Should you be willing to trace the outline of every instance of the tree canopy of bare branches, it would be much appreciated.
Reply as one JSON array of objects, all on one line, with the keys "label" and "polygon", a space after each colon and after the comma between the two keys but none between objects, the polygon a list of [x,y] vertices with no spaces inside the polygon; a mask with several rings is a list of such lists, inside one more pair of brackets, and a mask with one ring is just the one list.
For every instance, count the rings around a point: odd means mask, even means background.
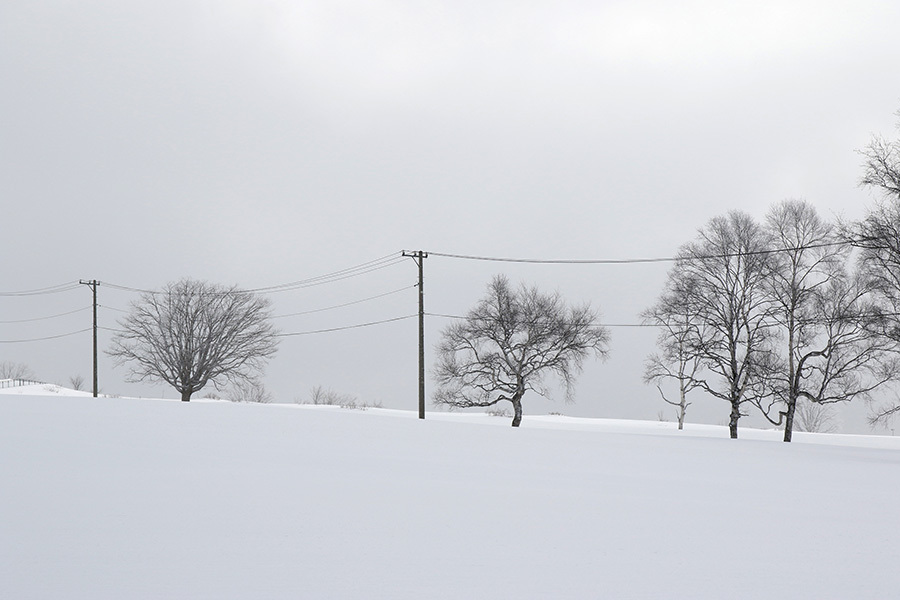
[{"label": "tree canopy of bare branches", "polygon": [[[886,196],[893,199],[900,199],[900,140],[887,140],[880,136],[875,136],[861,153],[864,159],[864,173],[860,181],[861,185],[878,189]],[[896,114],[898,118],[897,128],[900,132],[900,110]]]},{"label": "tree canopy of bare branches", "polygon": [[609,355],[609,330],[596,324],[597,315],[589,306],[569,307],[559,294],[543,294],[536,288],[523,285],[517,290],[512,289],[507,278],[500,274],[489,284],[487,294],[468,314],[464,320],[452,324],[444,330],[437,352],[438,356],[435,372],[438,386],[434,399],[434,403],[461,408],[492,406],[504,401],[511,402],[514,412],[512,426],[519,426],[522,419],[522,397],[530,390],[544,396],[549,394],[546,377],[553,374],[564,384],[567,399],[571,399],[574,381],[586,358],[592,354],[602,359]]},{"label": "tree canopy of bare branches", "polygon": [[[791,441],[798,398],[805,397],[811,402],[824,402],[837,374],[826,364],[847,348],[833,346],[837,342],[851,342],[847,335],[829,338],[826,333],[836,333],[836,329],[823,321],[822,311],[845,313],[861,302],[861,296],[851,297],[842,267],[847,257],[846,247],[841,245],[832,225],[821,219],[813,206],[803,200],[786,200],[774,206],[768,213],[766,225],[772,247],[780,251],[772,254],[770,275],[765,281],[765,287],[773,306],[772,317],[782,339],[775,342],[778,359],[772,362],[769,381],[771,394],[757,400],[757,405],[773,424],[780,425],[784,422],[784,441]],[[771,413],[778,408],[778,421],[774,420]],[[813,374],[821,375],[814,380],[810,379]],[[817,362],[826,363],[819,369]]]},{"label": "tree canopy of bare branches", "polygon": [[770,360],[769,339],[770,306],[764,292],[764,282],[772,269],[765,232],[747,214],[734,211],[725,216],[713,218],[698,233],[698,239],[681,248],[669,273],[665,291],[659,303],[650,312],[664,315],[650,318],[669,320],[678,326],[664,330],[660,340],[665,353],[666,344],[683,347],[685,358],[697,359],[703,368],[691,370],[690,385],[701,388],[714,397],[727,401],[730,406],[729,429],[731,438],[736,438],[739,419],[743,416],[742,405],[753,401],[764,392],[765,373]]},{"label": "tree canopy of bare branches", "polygon": [[[900,344],[900,139],[891,141],[876,135],[862,153],[864,160],[864,172],[860,185],[872,188],[881,193],[882,197],[867,213],[863,220],[848,227],[846,234],[852,243],[860,249],[858,267],[861,276],[872,289],[876,298],[876,318],[869,321],[872,333],[880,338],[883,344],[897,348]],[[870,420],[873,425],[886,421],[900,411],[900,401],[893,401],[876,408]],[[900,131],[900,119],[897,126]]]},{"label": "tree canopy of bare branches", "polygon": [[[886,316],[900,312],[900,196],[896,199],[887,199],[877,204],[869,210],[865,218],[853,227],[852,236],[852,243],[860,248],[859,269],[878,296],[885,309]],[[890,336],[900,339],[900,332],[894,333],[887,331]]]},{"label": "tree canopy of bare branches", "polygon": [[800,400],[797,405],[795,414],[796,418],[795,429],[802,432],[821,433],[832,433],[837,431],[837,425],[833,411],[833,406],[820,404],[805,400]]},{"label": "tree canopy of bare branches", "polygon": [[872,297],[871,277],[860,277],[847,269],[849,250],[832,225],[822,220],[808,202],[790,199],[773,206],[763,228],[743,212],[713,219],[700,231],[698,241],[682,247],[659,301],[643,314],[645,322],[662,327],[658,345],[661,351],[648,359],[644,380],[659,384],[668,378],[679,385],[679,400],[663,399],[685,412],[687,392],[698,387],[731,404],[730,435],[737,437],[737,424],[745,403],[755,404],[774,425],[784,425],[784,441],[791,441],[796,408],[800,399],[820,406],[869,396],[876,389],[895,378],[898,372],[897,345],[875,331],[876,324],[885,322]]},{"label": "tree canopy of bare branches", "polygon": [[[694,351],[693,340],[704,337],[696,330],[705,326],[695,318],[696,314],[692,307],[692,292],[689,280],[685,281],[677,278],[670,278],[667,282],[665,290],[656,304],[642,313],[643,323],[660,327],[657,343],[660,351],[649,356],[645,362],[644,382],[656,386],[663,401],[677,408],[678,429],[683,430],[687,408],[691,403],[687,401],[687,394],[693,390],[700,387],[699,376],[702,366],[699,354]],[[678,388],[677,399],[671,399],[662,388],[667,380],[674,381]]]},{"label": "tree canopy of bare branches", "polygon": [[227,398],[233,402],[254,403],[267,404],[273,402],[273,397],[262,382],[256,379],[245,379],[240,381],[235,382],[226,393]]},{"label": "tree canopy of bare branches", "polygon": [[35,376],[31,369],[27,365],[10,361],[2,361],[0,364],[0,379],[7,379],[27,381],[34,380]]},{"label": "tree canopy of bare branches", "polygon": [[79,391],[83,389],[84,385],[84,377],[80,375],[74,375],[69,377],[69,381],[70,387],[74,390]]},{"label": "tree canopy of bare branches", "polygon": [[[862,153],[865,159],[863,176],[859,184],[881,191],[884,198],[869,210],[863,220],[847,228],[846,234],[852,243],[861,249],[859,264],[861,270],[884,304],[887,312],[900,313],[900,140],[888,141],[876,136]],[[891,336],[900,340],[900,333]]]},{"label": "tree canopy of bare branches", "polygon": [[211,382],[219,390],[227,383],[251,382],[277,350],[276,332],[270,323],[270,304],[268,300],[234,287],[226,287],[205,282],[186,279],[168,285],[161,293],[144,293],[140,300],[132,304],[131,313],[119,323],[121,331],[114,336],[109,354],[120,364],[130,364],[130,381],[162,381],[174,387],[185,402]]},{"label": "tree canopy of bare branches", "polygon": [[[800,399],[819,405],[850,401],[858,397],[867,398],[874,391],[897,377],[898,364],[894,349],[896,345],[873,333],[872,323],[879,320],[868,289],[858,277],[839,272],[831,276],[811,297],[808,316],[802,317],[802,323],[796,328],[795,335],[784,348],[788,361],[782,355],[773,377],[772,398],[786,406],[776,424],[780,424],[781,416],[785,416],[784,441],[790,442],[794,412]],[[760,406],[769,419],[767,407]]]}]

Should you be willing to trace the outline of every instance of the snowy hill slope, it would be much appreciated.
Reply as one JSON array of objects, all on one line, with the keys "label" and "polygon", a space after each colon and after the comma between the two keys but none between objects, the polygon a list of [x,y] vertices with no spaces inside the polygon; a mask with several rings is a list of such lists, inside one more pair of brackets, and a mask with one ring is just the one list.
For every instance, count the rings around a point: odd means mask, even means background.
[{"label": "snowy hill slope", "polygon": [[870,438],[867,448],[841,445],[841,435],[790,445],[767,439],[728,440],[720,428],[698,429],[680,435],[657,424],[527,417],[518,431],[502,419],[468,415],[431,415],[422,423],[412,413],[315,407],[0,394],[0,598],[886,598],[900,595],[897,499],[900,495],[900,452],[893,438]]}]

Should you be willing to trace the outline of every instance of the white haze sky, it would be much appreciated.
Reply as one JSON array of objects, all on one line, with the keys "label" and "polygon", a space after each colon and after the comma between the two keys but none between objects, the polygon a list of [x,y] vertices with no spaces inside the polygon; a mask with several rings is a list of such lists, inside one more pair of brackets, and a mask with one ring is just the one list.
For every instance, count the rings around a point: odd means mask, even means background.
[{"label": "white haze sky", "polygon": [[[805,197],[824,214],[858,219],[874,197],[858,187],[861,149],[874,132],[892,136],[900,97],[900,44],[896,36],[900,5],[883,1],[809,2],[396,2],[164,1],[108,2],[51,0],[0,4],[0,184],[3,266],[0,292],[32,289],[85,279],[100,279],[100,326],[111,328],[136,296],[106,284],[152,289],[186,276],[253,288],[303,280],[408,249],[493,256],[585,259],[672,256],[708,219],[734,208],[762,217],[772,202]],[[359,329],[285,338],[265,380],[279,401],[291,401],[318,384],[393,408],[416,408],[416,319]],[[500,272],[599,308],[606,323],[631,325],[659,293],[668,265],[536,266],[472,262],[434,256],[425,263],[426,311],[461,315],[481,296],[491,276]],[[280,331],[293,333],[411,315],[417,308],[415,264],[407,261],[328,285],[272,294],[276,316],[356,301],[409,286],[408,290],[344,308],[278,319]],[[574,405],[526,398],[526,413],[551,410],[583,416],[654,418],[664,406],[640,378],[644,357],[654,349],[654,330],[616,327],[607,363],[587,362]],[[90,326],[90,290],[85,287],[47,296],[0,297],[0,322],[82,311],[48,320],[0,324],[0,341],[71,333]],[[73,373],[91,379],[90,333],[52,340],[0,345],[0,359],[28,363],[39,378],[64,383]],[[101,354],[101,389],[111,394],[173,395],[170,390],[125,384],[126,371]],[[698,395],[687,418],[718,424],[728,417],[725,403]],[[427,318],[429,364],[445,318]]]}]

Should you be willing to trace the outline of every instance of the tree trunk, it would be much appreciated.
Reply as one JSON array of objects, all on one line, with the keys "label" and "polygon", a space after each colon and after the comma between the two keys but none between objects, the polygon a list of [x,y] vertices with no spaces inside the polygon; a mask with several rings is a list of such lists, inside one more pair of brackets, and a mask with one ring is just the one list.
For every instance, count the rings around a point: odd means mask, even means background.
[{"label": "tree trunk", "polygon": [[519,427],[522,419],[522,404],[520,398],[515,398],[511,401],[514,409],[514,416],[512,422],[512,427]]},{"label": "tree trunk", "polygon": [[797,401],[797,397],[789,400],[787,408],[784,432],[784,442],[792,442],[792,434],[793,422]]},{"label": "tree trunk", "polygon": [[186,389],[181,391],[181,400],[184,402],[189,402],[193,392],[190,390]]},{"label": "tree trunk", "polygon": [[732,411],[731,411],[729,424],[730,436],[731,439],[738,439],[738,421],[741,415],[739,407],[739,403],[733,402],[732,405]]},{"label": "tree trunk", "polygon": [[784,442],[791,442],[792,434],[793,419],[797,401],[796,392],[799,375],[795,370],[794,351],[794,313],[792,309],[789,317],[788,340],[788,371],[789,395],[787,405],[786,418],[784,432]]}]

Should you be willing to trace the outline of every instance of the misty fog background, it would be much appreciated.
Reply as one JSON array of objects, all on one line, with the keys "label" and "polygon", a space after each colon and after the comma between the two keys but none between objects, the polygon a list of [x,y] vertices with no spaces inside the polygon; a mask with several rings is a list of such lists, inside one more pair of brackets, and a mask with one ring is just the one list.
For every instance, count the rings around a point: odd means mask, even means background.
[{"label": "misty fog background", "polygon": [[[100,326],[112,330],[137,293],[117,288],[154,289],[184,276],[255,288],[300,281],[408,250],[485,256],[566,259],[618,259],[672,256],[710,218],[736,208],[760,218],[779,199],[806,198],[824,215],[858,219],[874,197],[858,187],[861,149],[875,132],[893,136],[900,95],[896,30],[900,8],[881,2],[763,2],[744,7],[712,2],[552,2],[432,2],[419,6],[398,2],[58,2],[0,5],[0,194],[3,204],[1,292],[29,290],[85,279],[99,279]],[[291,402],[319,384],[395,409],[416,407],[417,320],[409,319],[376,326],[285,338],[264,379],[279,402]],[[464,315],[496,272],[561,293],[571,302],[591,301],[609,325],[632,325],[660,291],[669,264],[593,265],[527,265],[469,261],[433,256],[424,261],[427,312]],[[284,334],[342,327],[413,314],[417,311],[416,265],[410,258],[357,277],[271,294],[276,316],[310,311],[395,292],[357,305],[276,319]],[[655,329],[613,326],[610,361],[586,364],[573,405],[525,397],[525,415],[552,410],[572,415],[652,419],[667,408],[641,379],[644,357],[654,349]],[[0,324],[0,342],[50,337],[90,328],[90,289],[84,287],[36,296],[0,296],[0,321],[42,320]],[[26,363],[40,379],[62,383],[76,373],[91,381],[90,332],[50,340],[0,344],[0,359]],[[174,396],[173,390],[124,383],[126,372],[101,354],[100,385],[103,393]],[[725,422],[726,403],[696,394],[687,421]],[[446,319],[426,318],[428,362]],[[843,415],[845,430],[866,431],[863,406]],[[105,348],[112,332],[102,329],[99,347]]]}]

